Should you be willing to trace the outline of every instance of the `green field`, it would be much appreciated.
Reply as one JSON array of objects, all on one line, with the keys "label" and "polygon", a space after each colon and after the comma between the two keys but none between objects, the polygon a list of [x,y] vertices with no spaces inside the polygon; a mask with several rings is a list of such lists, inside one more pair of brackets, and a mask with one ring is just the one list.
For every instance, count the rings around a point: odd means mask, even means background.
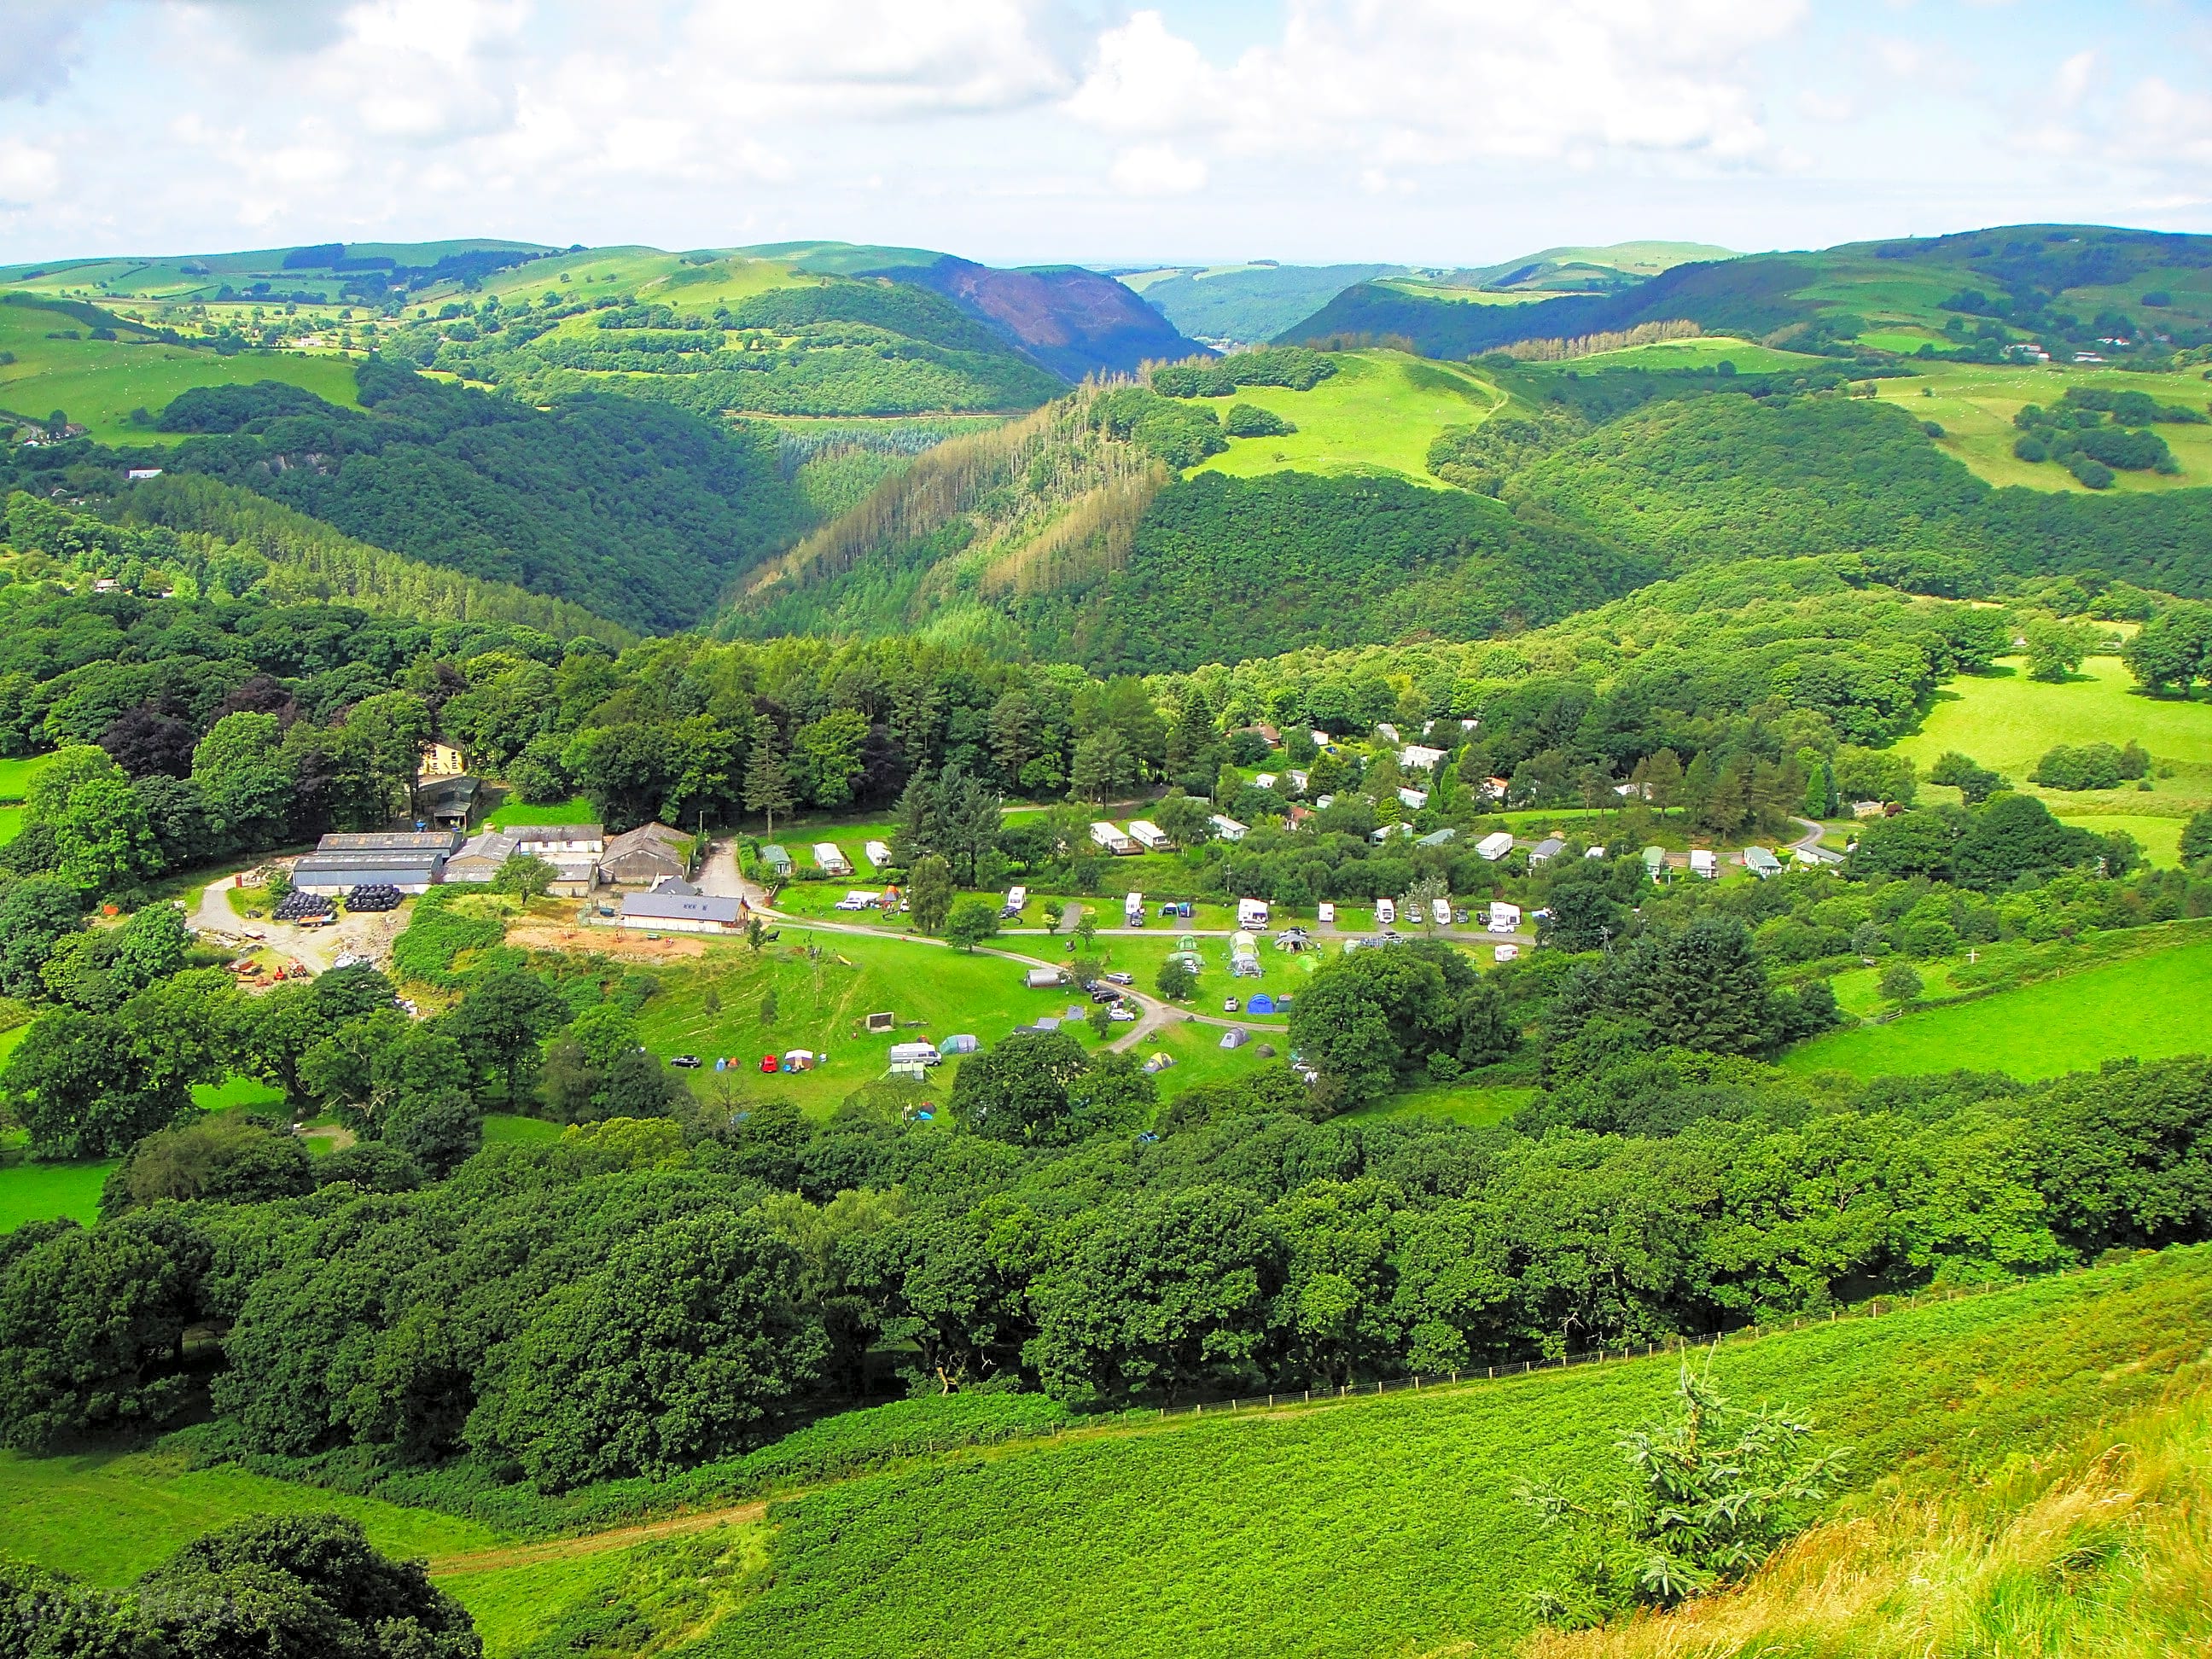
[{"label": "green field", "polygon": [[9,1231],[28,1222],[68,1217],[88,1224],[97,1219],[100,1194],[107,1176],[118,1166],[115,1160],[72,1164],[34,1164],[17,1158],[0,1164],[0,1233]]},{"label": "green field", "polygon": [[[2061,465],[2024,462],[2013,456],[2012,446],[2020,434],[2012,423],[2014,413],[2031,402],[2049,408],[2059,402],[2069,386],[2090,386],[2110,391],[2141,390],[2166,403],[2203,410],[2210,391],[2197,369],[2157,374],[2057,364],[1983,365],[1933,362],[1911,377],[1875,381],[1881,398],[1898,404],[1917,419],[1935,421],[1945,429],[1939,445],[1990,483],[2089,493]],[[2204,487],[2212,482],[2212,427],[2162,423],[2154,428],[2169,445],[2182,470],[2169,477],[2146,471],[2116,473],[2115,493]]]},{"label": "green field", "polygon": [[533,805],[514,800],[504,802],[483,820],[486,828],[504,829],[512,825],[559,825],[592,823],[599,821],[599,813],[588,799],[578,795],[566,801]]},{"label": "green field", "polygon": [[[1528,1629],[1527,1589],[1550,1569],[1551,1549],[1513,1493],[1523,1480],[1555,1480],[1582,1493],[1613,1462],[1615,1437],[1656,1410],[1674,1379],[1674,1361],[1664,1358],[1441,1392],[1403,1393],[1328,1410],[1184,1419],[1154,1431],[1083,1436],[846,1481],[774,1509],[769,1577],[702,1647],[707,1654],[843,1656],[1040,1654],[1238,1659],[1252,1655],[1364,1656],[1509,1652]],[[2155,1398],[2171,1367],[2197,1357],[2212,1296],[2212,1258],[2197,1250],[1858,1323],[1819,1326],[1722,1353],[1717,1375],[1741,1396],[1786,1399],[1853,1452],[1854,1479],[1864,1483],[1904,1469],[1930,1483],[1965,1479],[2089,1420]]]},{"label": "green field", "polygon": [[201,1533],[252,1514],[336,1510],[359,1518],[378,1547],[399,1557],[434,1556],[483,1548],[498,1542],[500,1535],[473,1522],[255,1475],[228,1466],[194,1470],[180,1453],[158,1449],[39,1457],[0,1450],[0,1552],[104,1585],[119,1585],[156,1565]]},{"label": "green field", "polygon": [[[2004,659],[1991,674],[1956,678],[1942,690],[1920,729],[1896,746],[1924,769],[1946,750],[1959,750],[2010,777],[2015,785],[2041,796],[2055,812],[2078,821],[2112,819],[2151,848],[2151,840],[2128,821],[2143,818],[2173,818],[2172,839],[2179,839],[2179,821],[2212,803],[2212,702],[2150,697],[2140,692],[2118,657],[2088,658],[2080,673],[2061,685],[2028,680],[2021,659]],[[2037,789],[2027,781],[2043,754],[2053,746],[2101,742],[2120,746],[2131,740],[2141,743],[2154,758],[2153,789],[2144,793],[2130,785],[2115,791],[2063,792]],[[2151,848],[2170,864],[2176,854],[2172,838]]]},{"label": "green field", "polygon": [[1820,365],[1824,360],[1726,336],[1707,336],[1676,341],[1659,342],[1600,353],[1573,360],[1571,366],[1580,374],[1610,368],[1634,368],[1656,371],[1711,368],[1724,361],[1732,363],[1739,374],[1774,374],[1802,371]]},{"label": "green field", "polygon": [[128,415],[137,407],[157,413],[179,393],[195,386],[251,383],[271,379],[299,386],[335,404],[354,407],[357,402],[353,360],[341,356],[251,351],[225,357],[213,349],[145,343],[47,338],[50,333],[82,328],[59,313],[33,307],[0,306],[0,349],[13,352],[17,361],[0,368],[0,410],[40,421],[58,409],[101,441],[136,443],[180,441],[182,434],[163,434],[131,423]]},{"label": "green field", "polygon": [[50,754],[23,758],[0,759],[0,845],[12,840],[21,829],[24,817],[23,799],[33,778],[52,761]]},{"label": "green field", "polygon": [[1802,1073],[1838,1069],[1861,1077],[1969,1070],[2002,1071],[2027,1080],[2093,1069],[2107,1059],[2132,1057],[2147,1060],[2211,1050],[2212,943],[2197,943],[2145,953],[1971,1000],[1911,1013],[1883,1024],[1837,1031],[1793,1048],[1782,1060],[1786,1068]]},{"label": "green field", "polygon": [[1426,455],[1431,441],[1446,428],[1477,424],[1505,402],[1503,394],[1481,377],[1456,367],[1386,350],[1338,355],[1339,373],[1306,392],[1266,386],[1240,387],[1233,398],[1204,400],[1221,414],[1234,402],[1253,403],[1284,417],[1299,428],[1290,436],[1229,440],[1229,448],[1195,468],[1249,477],[1285,469],[1331,474],[1386,471],[1428,486],[1443,487],[1427,471]]}]

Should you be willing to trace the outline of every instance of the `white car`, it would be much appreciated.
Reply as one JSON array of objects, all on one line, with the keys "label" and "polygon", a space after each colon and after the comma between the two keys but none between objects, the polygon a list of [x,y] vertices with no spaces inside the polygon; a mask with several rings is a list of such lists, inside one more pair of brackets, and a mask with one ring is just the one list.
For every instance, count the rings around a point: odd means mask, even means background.
[{"label": "white car", "polygon": [[1115,1006],[1109,1011],[1109,1020],[1116,1023],[1133,1023],[1139,1017],[1135,1012],[1124,1006]]}]

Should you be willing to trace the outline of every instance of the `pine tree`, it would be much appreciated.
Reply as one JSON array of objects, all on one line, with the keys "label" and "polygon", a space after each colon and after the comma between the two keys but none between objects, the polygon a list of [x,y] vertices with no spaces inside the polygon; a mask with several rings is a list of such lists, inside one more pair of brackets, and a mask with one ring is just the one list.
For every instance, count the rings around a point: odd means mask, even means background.
[{"label": "pine tree", "polygon": [[744,804],[749,810],[763,811],[766,816],[768,835],[772,838],[774,812],[789,810],[794,801],[787,766],[780,750],[772,723],[763,715],[757,718],[751,754],[744,784]]}]

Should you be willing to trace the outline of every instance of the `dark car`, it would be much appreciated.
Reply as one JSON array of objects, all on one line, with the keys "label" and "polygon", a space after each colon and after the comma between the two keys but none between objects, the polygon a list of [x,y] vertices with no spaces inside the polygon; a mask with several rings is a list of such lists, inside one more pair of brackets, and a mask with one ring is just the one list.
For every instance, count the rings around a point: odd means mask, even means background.
[{"label": "dark car", "polygon": [[686,1054],[672,1057],[668,1063],[672,1067],[685,1069],[696,1069],[701,1066],[702,1060],[696,1055]]},{"label": "dark car", "polygon": [[1110,987],[1100,987],[1092,992],[1090,1000],[1093,1004],[1109,1004],[1118,1002],[1121,999],[1121,992]]}]

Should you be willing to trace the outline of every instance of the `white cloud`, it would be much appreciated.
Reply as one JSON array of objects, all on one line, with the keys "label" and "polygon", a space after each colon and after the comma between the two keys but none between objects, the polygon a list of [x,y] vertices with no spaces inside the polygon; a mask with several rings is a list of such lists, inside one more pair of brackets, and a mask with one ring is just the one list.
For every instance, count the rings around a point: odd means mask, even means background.
[{"label": "white cloud", "polygon": [[51,150],[18,140],[0,137],[0,206],[29,207],[53,198],[61,185],[59,160]]},{"label": "white cloud", "polygon": [[1109,172],[1109,182],[1121,193],[1135,196],[1164,196],[1187,194],[1204,188],[1209,172],[1204,161],[1182,156],[1169,143],[1139,145],[1124,150],[1115,159]]},{"label": "white cloud", "polygon": [[42,98],[60,88],[68,79],[81,42],[81,29],[89,15],[98,9],[98,0],[5,0],[5,21],[0,23],[0,98]]},{"label": "white cloud", "polygon": [[2085,50],[2069,56],[2060,66],[2053,80],[2053,94],[2062,108],[2071,109],[2079,106],[2090,88],[2100,65],[2100,55],[2095,50]]},{"label": "white cloud", "polygon": [[1110,131],[1218,131],[1224,146],[1243,155],[1337,157],[1388,166],[1443,165],[1482,159],[1588,160],[1605,152],[1728,161],[1756,160],[1770,149],[1747,55],[1795,32],[1808,12],[1802,0],[1558,0],[1536,7],[1515,0],[1293,0],[1281,35],[1217,70],[1149,11],[1103,36],[1085,82],[1066,106],[1076,118]]}]

